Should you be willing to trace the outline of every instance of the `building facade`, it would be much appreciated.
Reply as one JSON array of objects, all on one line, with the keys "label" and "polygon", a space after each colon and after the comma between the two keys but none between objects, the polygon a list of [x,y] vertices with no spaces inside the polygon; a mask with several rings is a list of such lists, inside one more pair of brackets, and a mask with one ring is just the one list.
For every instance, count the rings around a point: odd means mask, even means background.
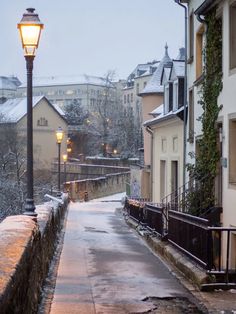
[{"label": "building facade", "polygon": [[[75,100],[83,106],[87,110],[92,110],[103,94],[109,86],[109,91],[111,99],[116,99],[121,97],[119,88],[121,88],[119,84],[114,84],[108,81],[104,78],[92,76],[84,75],[79,76],[65,77],[54,76],[50,77],[34,78],[33,87],[33,92],[34,96],[46,96],[51,103],[59,105],[62,108],[69,104]],[[16,97],[26,97],[26,83],[23,83],[17,90]]]},{"label": "building facade", "polygon": [[160,105],[150,113],[154,117],[144,122],[144,126],[150,134],[149,137],[151,139],[150,146],[150,160],[146,158],[146,162],[150,162],[151,200],[155,203],[161,203],[164,198],[168,195],[176,192],[183,183],[183,121],[184,99],[184,75],[185,73],[184,53],[183,49],[179,60],[168,60],[166,51],[165,61],[159,74],[161,78],[160,84],[163,88],[164,97],[163,101],[164,103]]},{"label": "building facade", "polygon": [[[66,153],[67,145],[67,123],[65,120],[50,102],[43,96],[40,97],[33,97],[33,143],[34,165],[34,169],[51,169],[52,162],[58,157],[58,147],[56,141],[56,130],[60,127],[64,130],[64,138],[61,147],[62,154]],[[19,134],[26,138],[27,126],[27,103],[26,98],[18,98],[16,99],[11,99],[0,105],[0,113],[3,118],[1,124],[4,128],[4,123],[11,123],[16,125]]]},{"label": "building facade", "polygon": [[[234,207],[236,203],[236,164],[235,160],[236,152],[235,138],[236,122],[236,111],[234,101],[236,94],[235,86],[236,82],[236,47],[235,43],[236,29],[236,1],[226,0],[221,1],[213,0],[204,1],[198,0],[191,0],[189,1],[180,1],[188,4],[188,109],[188,129],[189,139],[187,143],[187,161],[193,164],[195,160],[189,157],[192,153],[196,156],[198,155],[198,142],[202,135],[202,126],[199,118],[203,112],[202,107],[199,102],[202,96],[201,91],[206,57],[208,52],[204,50],[210,30],[207,26],[206,21],[207,17],[214,12],[214,19],[218,20],[222,28],[218,32],[221,36],[219,41],[220,45],[214,49],[220,49],[222,70],[222,89],[218,97],[218,106],[220,109],[215,125],[217,133],[216,143],[219,155],[219,161],[217,167],[217,175],[215,179],[215,200],[216,204],[222,207],[221,222],[222,226],[227,227],[236,227],[236,217]],[[230,268],[236,268],[236,236],[233,232],[231,235],[230,260]],[[222,250],[226,250],[226,236],[223,240],[224,245]]]}]

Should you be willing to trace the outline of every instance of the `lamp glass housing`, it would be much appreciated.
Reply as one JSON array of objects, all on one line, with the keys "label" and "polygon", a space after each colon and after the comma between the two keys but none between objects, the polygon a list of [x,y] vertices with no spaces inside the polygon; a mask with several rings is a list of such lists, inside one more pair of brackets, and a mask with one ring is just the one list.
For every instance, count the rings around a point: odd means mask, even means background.
[{"label": "lamp glass housing", "polygon": [[60,126],[56,132],[56,136],[57,142],[59,144],[61,144],[61,143],[63,139],[64,133],[61,127]]},{"label": "lamp glass housing", "polygon": [[67,154],[63,154],[62,157],[63,157],[63,161],[66,162],[67,162],[68,157]]},{"label": "lamp glass housing", "polygon": [[22,44],[25,54],[25,56],[35,56],[36,50],[38,47],[41,31],[43,27],[43,25],[39,19],[37,14],[35,13],[33,8],[29,8],[25,14],[23,16],[21,21],[18,25],[18,28],[20,32],[20,35]]}]

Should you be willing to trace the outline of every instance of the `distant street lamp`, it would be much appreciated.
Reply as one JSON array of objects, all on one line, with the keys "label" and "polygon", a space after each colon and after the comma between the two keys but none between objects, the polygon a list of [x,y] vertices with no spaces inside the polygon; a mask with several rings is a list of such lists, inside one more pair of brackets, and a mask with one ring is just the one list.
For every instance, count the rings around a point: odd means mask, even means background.
[{"label": "distant street lamp", "polygon": [[20,32],[22,44],[24,51],[24,55],[26,60],[27,78],[27,196],[25,204],[25,215],[36,216],[35,209],[33,191],[33,123],[32,100],[32,80],[33,62],[39,42],[41,31],[43,29],[43,25],[39,19],[38,14],[34,13],[35,9],[31,8],[28,8],[26,13],[24,13],[22,18],[20,22],[17,26]]},{"label": "distant street lamp", "polygon": [[61,144],[63,139],[64,133],[61,127],[60,126],[56,132],[56,136],[58,147],[58,196],[62,195],[61,194],[60,189],[60,161],[61,148]]},{"label": "distant street lamp", "polygon": [[63,157],[64,167],[64,183],[66,183],[66,165],[68,158],[67,154],[63,154],[62,157]]}]

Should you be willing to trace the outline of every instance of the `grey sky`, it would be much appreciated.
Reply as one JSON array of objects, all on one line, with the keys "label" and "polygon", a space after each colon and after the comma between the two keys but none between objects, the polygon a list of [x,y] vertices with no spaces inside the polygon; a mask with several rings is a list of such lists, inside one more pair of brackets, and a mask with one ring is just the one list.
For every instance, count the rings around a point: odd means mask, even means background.
[{"label": "grey sky", "polygon": [[0,36],[1,40],[0,59],[0,75],[17,75],[20,79],[25,80],[25,62],[16,25],[20,20],[27,7],[34,7],[45,26],[35,60],[34,75],[39,76],[88,74],[101,76],[111,69],[116,70],[118,78],[126,78],[137,64],[159,59],[163,56],[165,43],[168,43],[170,57],[176,57],[179,49],[184,44],[184,10],[171,0],[66,0],[0,0]]}]

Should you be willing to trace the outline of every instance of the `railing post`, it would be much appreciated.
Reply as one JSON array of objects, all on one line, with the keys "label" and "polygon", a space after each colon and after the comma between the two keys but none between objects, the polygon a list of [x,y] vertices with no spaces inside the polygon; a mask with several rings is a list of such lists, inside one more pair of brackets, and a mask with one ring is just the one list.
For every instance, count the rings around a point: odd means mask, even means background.
[{"label": "railing post", "polygon": [[213,259],[213,253],[212,255],[213,250],[212,245],[213,245],[212,236],[212,231],[211,229],[207,229],[207,264],[206,266],[207,270],[212,270],[213,266],[213,262],[212,257]]},{"label": "railing post", "polygon": [[227,248],[226,263],[226,284],[228,284],[229,280],[229,256],[230,240],[230,230],[227,230]]}]

